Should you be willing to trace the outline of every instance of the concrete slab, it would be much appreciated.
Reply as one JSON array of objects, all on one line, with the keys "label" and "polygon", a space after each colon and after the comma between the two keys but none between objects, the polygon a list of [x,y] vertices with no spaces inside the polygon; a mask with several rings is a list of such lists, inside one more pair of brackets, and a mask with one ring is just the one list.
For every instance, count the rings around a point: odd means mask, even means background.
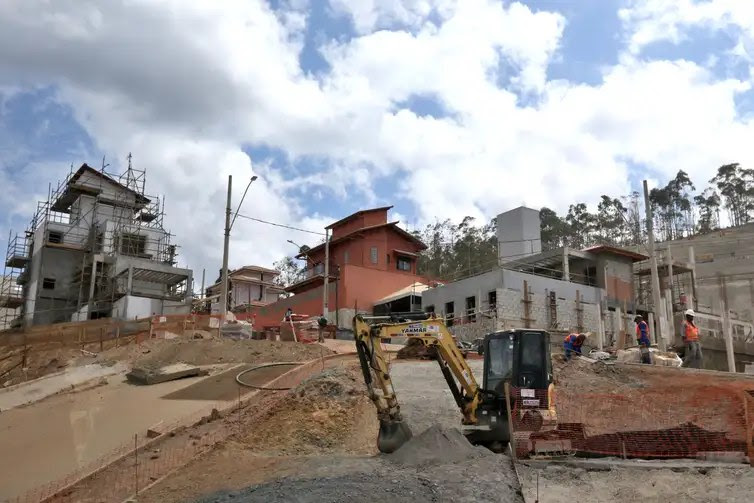
[{"label": "concrete slab", "polygon": [[89,381],[118,374],[125,371],[126,367],[119,363],[115,365],[109,366],[93,364],[70,368],[59,373],[53,374],[31,381],[19,384],[7,390],[0,390],[0,411],[6,411],[22,405],[30,404],[62,391],[73,389]]},{"label": "concrete slab", "polygon": [[184,378],[202,375],[206,375],[208,371],[204,371],[199,367],[182,363],[178,363],[154,369],[134,367],[126,376],[129,381],[133,383],[147,385],[155,384]]}]

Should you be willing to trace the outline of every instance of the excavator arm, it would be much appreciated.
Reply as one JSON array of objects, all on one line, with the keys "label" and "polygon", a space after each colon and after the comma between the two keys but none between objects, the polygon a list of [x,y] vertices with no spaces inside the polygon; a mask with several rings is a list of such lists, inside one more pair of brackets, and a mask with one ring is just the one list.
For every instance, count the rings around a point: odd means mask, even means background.
[{"label": "excavator arm", "polygon": [[423,320],[394,323],[367,323],[368,318],[358,314],[353,320],[355,341],[363,375],[371,399],[377,408],[380,427],[378,438],[378,449],[382,452],[389,453],[397,449],[411,437],[410,429],[403,420],[390,375],[389,364],[381,344],[382,340],[397,337],[420,340],[424,345],[435,349],[438,363],[457,404],[463,415],[462,424],[473,425],[477,423],[476,410],[480,403],[482,391],[443,321],[433,318]]}]

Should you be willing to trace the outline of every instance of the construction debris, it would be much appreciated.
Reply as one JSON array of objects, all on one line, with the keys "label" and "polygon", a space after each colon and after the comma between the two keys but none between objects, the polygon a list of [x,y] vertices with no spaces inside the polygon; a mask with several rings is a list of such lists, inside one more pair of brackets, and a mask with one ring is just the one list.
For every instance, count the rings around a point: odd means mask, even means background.
[{"label": "construction debris", "polygon": [[182,363],[178,363],[157,368],[141,367],[134,367],[126,376],[129,381],[137,384],[150,385],[193,376],[206,375],[207,371],[203,371],[198,367],[189,365]]}]

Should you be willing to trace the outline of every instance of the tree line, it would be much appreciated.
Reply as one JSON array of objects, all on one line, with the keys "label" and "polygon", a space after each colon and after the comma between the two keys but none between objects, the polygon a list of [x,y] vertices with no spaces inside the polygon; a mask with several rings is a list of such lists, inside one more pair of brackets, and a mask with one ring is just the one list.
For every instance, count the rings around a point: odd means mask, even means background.
[{"label": "tree line", "polygon": [[[719,166],[716,174],[700,192],[686,172],[681,169],[665,186],[653,188],[648,195],[652,210],[655,238],[661,242],[715,231],[725,224],[736,226],[754,221],[754,169],[743,168],[738,162]],[[582,202],[572,203],[564,216],[547,207],[540,208],[540,221],[542,249],[547,250],[567,246],[580,249],[597,244],[628,246],[644,244],[647,238],[644,202],[639,191],[620,196],[601,195],[594,213]],[[428,246],[418,257],[418,273],[429,278],[448,281],[489,270],[497,264],[496,220],[478,224],[473,217],[468,216],[456,225],[448,219],[430,224],[412,233]],[[289,256],[275,263],[275,268],[282,272],[277,281],[287,285],[301,277],[301,267]]]},{"label": "tree line", "polygon": [[[681,170],[663,186],[652,189],[648,196],[653,215],[653,225],[656,240],[665,241],[716,231],[723,225],[722,215],[726,216],[727,225],[736,226],[754,221],[754,169],[743,168],[738,162],[721,166],[705,188],[697,193],[695,185],[685,171]],[[593,213],[584,202],[572,203],[564,216],[547,207],[540,208],[540,222],[542,249],[547,250],[567,246],[579,249],[598,244],[629,246],[644,244],[647,238],[644,202],[639,191],[616,197],[602,194]],[[429,277],[449,280],[487,270],[495,266],[497,258],[496,224],[494,219],[488,223],[475,227],[473,218],[466,217],[457,225],[447,220],[428,225],[422,230],[413,233],[429,247],[419,257],[419,273]]]}]

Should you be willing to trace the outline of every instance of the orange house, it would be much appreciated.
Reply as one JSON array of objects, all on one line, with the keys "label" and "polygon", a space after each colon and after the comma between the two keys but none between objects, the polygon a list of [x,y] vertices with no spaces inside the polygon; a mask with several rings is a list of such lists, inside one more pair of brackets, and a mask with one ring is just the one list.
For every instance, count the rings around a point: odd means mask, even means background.
[{"label": "orange house", "polygon": [[[393,206],[387,206],[357,212],[329,225],[331,236],[329,246],[328,297],[328,320],[342,328],[349,328],[356,310],[360,312],[371,312],[376,301],[412,284],[426,280],[417,274],[417,260],[419,252],[427,248],[420,240],[398,226],[398,221],[388,222],[388,212]],[[266,326],[278,326],[289,306],[295,314],[321,315],[323,310],[323,299],[325,247],[324,242],[297,256],[307,264],[302,280],[285,289],[294,295],[269,305],[255,309],[255,325],[261,329]]]}]

